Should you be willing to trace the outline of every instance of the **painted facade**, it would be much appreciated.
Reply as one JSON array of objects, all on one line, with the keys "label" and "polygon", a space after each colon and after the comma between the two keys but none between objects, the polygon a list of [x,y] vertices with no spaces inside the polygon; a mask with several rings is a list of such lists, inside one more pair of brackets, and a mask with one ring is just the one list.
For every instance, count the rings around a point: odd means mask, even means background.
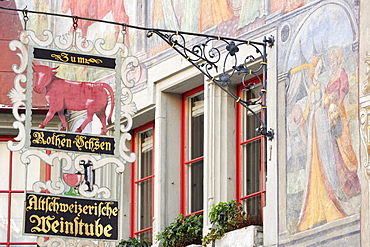
[{"label": "painted facade", "polygon": [[[101,19],[133,25],[214,35],[259,41],[270,35],[275,37],[275,45],[267,50],[268,57],[267,88],[267,125],[275,130],[275,139],[266,142],[266,203],[264,207],[264,246],[368,246],[370,242],[368,235],[370,206],[368,194],[370,145],[369,119],[370,103],[370,62],[368,5],[365,1],[353,0],[260,0],[200,0],[182,1],[162,0],[146,1],[142,0],[132,1],[107,0],[98,2],[61,0],[50,3],[46,1],[9,0],[0,2],[0,6],[64,14],[83,17]],[[199,86],[204,85],[204,182],[203,187],[204,233],[210,225],[207,215],[212,204],[236,198],[236,160],[235,153],[236,112],[234,101],[176,53],[158,37],[146,38],[145,31],[128,28],[124,33],[121,26],[83,20],[79,20],[75,28],[87,41],[103,37],[107,42],[102,46],[109,50],[118,42],[125,44],[132,55],[141,63],[126,75],[136,83],[132,89],[137,112],[130,127],[134,130],[148,123],[154,123],[155,136],[154,149],[153,234],[159,232],[180,213],[181,203],[180,193],[181,129],[181,100],[183,94]],[[12,103],[7,96],[13,85],[12,64],[17,63],[15,52],[9,51],[9,41],[19,39],[19,34],[25,28],[22,13],[1,10],[1,20],[15,27],[9,30],[0,26],[0,46],[6,57],[0,64],[0,101],[5,118],[11,118]],[[99,183],[111,186],[114,197],[121,202],[120,238],[128,238],[134,234],[130,227],[132,214],[131,165],[126,163],[123,180],[115,178],[113,169],[107,169],[97,177]],[[30,14],[27,25],[41,40],[45,28],[60,36],[74,30],[72,19]],[[94,81],[102,77],[95,72],[81,68],[62,67],[58,72],[59,77],[77,81]],[[9,123],[1,122],[0,136],[9,136]],[[34,106],[48,109],[42,97],[35,95]],[[100,123],[96,118],[92,125],[93,130]],[[68,124],[77,124],[78,117]],[[236,83],[229,85],[237,90]],[[6,237],[1,237],[0,242],[5,242]],[[200,41],[199,37],[190,42]]]}]

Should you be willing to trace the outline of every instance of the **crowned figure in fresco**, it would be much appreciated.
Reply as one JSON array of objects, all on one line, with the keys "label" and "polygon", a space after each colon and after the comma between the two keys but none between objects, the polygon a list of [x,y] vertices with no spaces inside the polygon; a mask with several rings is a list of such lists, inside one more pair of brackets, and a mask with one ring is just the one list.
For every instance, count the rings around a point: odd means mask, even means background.
[{"label": "crowned figure in fresco", "polygon": [[311,228],[316,224],[324,222],[328,222],[345,217],[346,215],[335,194],[334,189],[339,183],[335,176],[330,176],[334,163],[333,153],[327,151],[332,149],[332,144],[329,132],[329,125],[326,110],[324,106],[324,86],[319,80],[319,76],[322,72],[323,66],[323,60],[321,56],[316,56],[310,65],[309,75],[312,80],[309,91],[306,107],[300,121],[307,124],[307,162],[306,171],[308,175],[307,185],[305,195],[304,205],[301,212],[300,220],[298,226],[298,231],[302,231]]}]

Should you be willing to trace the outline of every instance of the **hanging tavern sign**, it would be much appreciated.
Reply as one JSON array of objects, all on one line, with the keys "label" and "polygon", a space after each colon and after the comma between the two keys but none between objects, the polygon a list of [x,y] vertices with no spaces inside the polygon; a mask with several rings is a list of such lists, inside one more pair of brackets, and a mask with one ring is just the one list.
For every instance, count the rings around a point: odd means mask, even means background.
[{"label": "hanging tavern sign", "polygon": [[117,201],[112,201],[92,199],[65,197],[67,196],[55,196],[47,194],[40,194],[27,192],[26,196],[24,234],[38,235],[52,235],[70,237],[117,240],[118,236],[118,205]]},{"label": "hanging tavern sign", "polygon": [[20,64],[12,67],[15,74],[14,87],[8,94],[13,103],[13,115],[16,120],[12,125],[20,131],[14,141],[7,142],[9,150],[19,152],[21,161],[27,169],[31,169],[36,157],[40,160],[36,164],[44,163],[59,167],[57,176],[53,175],[49,181],[31,181],[33,193],[26,192],[24,224],[24,234],[50,236],[46,243],[44,238],[38,238],[37,242],[39,246],[51,246],[65,241],[63,237],[67,237],[69,242],[73,237],[74,245],[97,246],[90,240],[116,240],[118,236],[118,202],[112,199],[110,188],[96,184],[95,174],[103,167],[114,166],[117,174],[122,174],[126,163],[135,161],[136,157],[125,144],[131,139],[132,118],[137,109],[133,99],[132,89],[140,78],[141,69],[137,58],[130,55],[124,43],[110,42],[110,46],[101,38],[91,41],[84,38],[76,30],[57,36],[47,29],[40,35],[31,30],[24,30],[20,36],[20,40],[12,40],[9,45],[11,50],[19,52]]}]

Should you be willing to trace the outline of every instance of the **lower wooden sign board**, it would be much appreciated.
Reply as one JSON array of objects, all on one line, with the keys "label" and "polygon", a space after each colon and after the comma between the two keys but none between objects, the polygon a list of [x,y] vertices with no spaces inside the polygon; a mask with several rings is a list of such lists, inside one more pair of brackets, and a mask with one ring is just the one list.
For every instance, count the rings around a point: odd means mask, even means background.
[{"label": "lower wooden sign board", "polygon": [[24,225],[24,233],[35,235],[58,236],[95,239],[118,240],[118,216],[119,210],[117,201],[109,200],[90,199],[79,197],[71,197],[39,193],[27,192],[26,195]]}]

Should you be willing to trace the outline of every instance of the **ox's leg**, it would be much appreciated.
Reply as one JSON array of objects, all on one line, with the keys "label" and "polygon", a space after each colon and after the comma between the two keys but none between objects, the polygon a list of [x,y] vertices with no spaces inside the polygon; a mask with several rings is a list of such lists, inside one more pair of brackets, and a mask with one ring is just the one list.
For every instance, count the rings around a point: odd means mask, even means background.
[{"label": "ox's leg", "polygon": [[61,126],[60,131],[65,131],[67,130],[67,126],[68,126],[66,121],[64,113],[64,109],[60,111],[58,111],[58,115],[62,123],[62,128]]},{"label": "ox's leg", "polygon": [[97,116],[101,122],[102,126],[101,135],[106,135],[107,131],[106,120],[107,116],[106,118],[105,110],[106,108],[103,109],[97,112],[96,113]]},{"label": "ox's leg", "polygon": [[94,112],[88,109],[86,115],[84,122],[74,131],[80,133],[83,131],[87,124],[91,122],[93,117]]},{"label": "ox's leg", "polygon": [[43,129],[51,119],[52,119],[56,112],[55,111],[51,111],[49,108],[49,111],[48,111],[44,120],[38,127],[38,128],[42,128]]}]

